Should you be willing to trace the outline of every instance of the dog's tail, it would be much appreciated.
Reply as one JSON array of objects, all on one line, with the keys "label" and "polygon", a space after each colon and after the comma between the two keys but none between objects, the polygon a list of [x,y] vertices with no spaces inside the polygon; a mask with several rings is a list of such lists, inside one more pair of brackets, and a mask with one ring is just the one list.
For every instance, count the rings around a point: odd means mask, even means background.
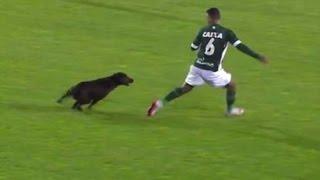
[{"label": "dog's tail", "polygon": [[70,97],[73,93],[75,87],[72,87],[66,91],[65,94],[62,95],[57,101],[57,103],[62,103],[65,98]]}]

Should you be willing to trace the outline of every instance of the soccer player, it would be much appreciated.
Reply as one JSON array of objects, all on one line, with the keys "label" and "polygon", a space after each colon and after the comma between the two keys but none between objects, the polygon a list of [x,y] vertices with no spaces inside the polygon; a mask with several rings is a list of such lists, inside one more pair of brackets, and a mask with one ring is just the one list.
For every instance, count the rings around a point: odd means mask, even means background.
[{"label": "soccer player", "polygon": [[208,16],[207,17],[208,25],[202,28],[199,32],[191,45],[192,51],[198,50],[197,57],[194,64],[190,68],[189,72],[186,78],[183,86],[175,89],[168,94],[162,99],[157,100],[153,102],[148,111],[148,116],[153,116],[163,107],[173,100],[191,91],[196,86],[202,85],[206,83],[214,87],[221,87],[226,89],[226,101],[227,107],[225,112],[227,116],[240,116],[244,114],[244,108],[234,107],[234,105],[236,94],[236,86],[235,82],[231,80],[231,75],[224,70],[222,66],[223,59],[226,53],[229,43],[242,52],[258,60],[263,63],[268,63],[267,59],[263,56],[255,52],[249,48],[239,40],[233,31],[220,25],[221,14],[218,8],[211,8],[206,11]]}]

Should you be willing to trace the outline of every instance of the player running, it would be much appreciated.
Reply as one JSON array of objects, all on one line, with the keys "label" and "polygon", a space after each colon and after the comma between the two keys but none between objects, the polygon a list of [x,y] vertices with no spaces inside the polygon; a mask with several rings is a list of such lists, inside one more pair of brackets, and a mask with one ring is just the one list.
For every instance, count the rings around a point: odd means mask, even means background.
[{"label": "player running", "polygon": [[235,101],[236,91],[236,86],[235,82],[231,80],[231,74],[223,70],[222,62],[228,47],[228,43],[232,45],[242,52],[258,60],[263,63],[267,63],[267,59],[263,56],[255,52],[242,43],[237,37],[234,32],[220,25],[220,12],[218,8],[211,8],[207,10],[208,18],[207,16],[208,25],[201,29],[191,45],[192,51],[199,50],[194,64],[190,68],[189,72],[186,78],[183,86],[175,89],[162,99],[157,100],[153,102],[148,111],[148,116],[153,116],[163,107],[171,101],[191,91],[193,87],[202,85],[206,83],[214,87],[221,87],[226,89],[226,101],[227,105],[226,114],[228,116],[241,116],[244,112],[244,108],[235,107],[233,106]]}]

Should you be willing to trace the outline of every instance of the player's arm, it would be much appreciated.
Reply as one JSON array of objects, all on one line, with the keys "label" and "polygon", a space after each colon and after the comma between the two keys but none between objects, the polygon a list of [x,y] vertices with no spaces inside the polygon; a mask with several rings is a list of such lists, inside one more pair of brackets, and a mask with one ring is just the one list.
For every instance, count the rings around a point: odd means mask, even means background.
[{"label": "player's arm", "polygon": [[228,38],[230,43],[240,51],[254,58],[259,60],[263,63],[267,63],[267,59],[263,56],[257,53],[241,42],[237,37],[232,31],[229,32],[229,36]]},{"label": "player's arm", "polygon": [[198,50],[201,44],[202,34],[202,30],[200,30],[194,40],[191,44],[191,50],[193,51]]}]

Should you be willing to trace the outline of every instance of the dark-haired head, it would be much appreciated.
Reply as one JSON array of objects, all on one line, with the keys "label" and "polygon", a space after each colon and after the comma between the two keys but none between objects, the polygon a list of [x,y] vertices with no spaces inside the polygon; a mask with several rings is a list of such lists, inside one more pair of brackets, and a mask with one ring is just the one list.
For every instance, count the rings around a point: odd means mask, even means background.
[{"label": "dark-haired head", "polygon": [[220,20],[221,17],[220,12],[218,8],[212,7],[214,8],[211,8],[206,11],[208,16],[208,24],[218,24]]}]

